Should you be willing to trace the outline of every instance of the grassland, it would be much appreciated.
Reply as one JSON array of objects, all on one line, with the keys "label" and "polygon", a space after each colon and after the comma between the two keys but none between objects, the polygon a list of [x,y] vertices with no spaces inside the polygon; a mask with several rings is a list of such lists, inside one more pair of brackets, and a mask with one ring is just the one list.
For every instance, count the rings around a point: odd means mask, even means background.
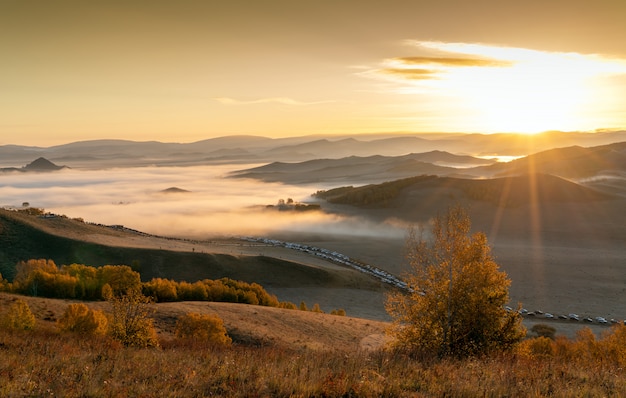
[{"label": "grassland", "polygon": [[[364,397],[392,396],[399,397],[500,397],[573,396],[598,397],[626,395],[626,359],[623,340],[626,336],[622,328],[618,341],[598,340],[583,334],[576,340],[538,341],[542,344],[529,344],[515,352],[465,360],[425,358],[413,358],[402,353],[383,350],[381,345],[362,345],[383,331],[386,324],[331,315],[233,304],[178,303],[158,304],[155,315],[161,347],[144,349],[126,348],[107,338],[83,337],[72,334],[61,334],[53,327],[56,316],[69,303],[62,300],[20,297],[28,302],[37,318],[37,328],[32,331],[11,331],[0,327],[0,396],[118,397],[123,396],[151,397],[156,396],[181,397],[220,396],[229,397],[275,396]],[[225,319],[225,325],[234,342],[231,347],[218,347],[208,344],[177,341],[167,330],[174,317],[190,310],[216,313]],[[1,293],[0,312],[17,296]],[[105,303],[89,303],[100,307]]]}]

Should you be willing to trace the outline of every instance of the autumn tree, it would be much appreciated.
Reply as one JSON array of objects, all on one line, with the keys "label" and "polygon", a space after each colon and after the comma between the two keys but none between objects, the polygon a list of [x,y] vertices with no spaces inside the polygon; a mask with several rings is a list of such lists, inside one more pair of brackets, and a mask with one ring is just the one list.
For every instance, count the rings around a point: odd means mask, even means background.
[{"label": "autumn tree", "polygon": [[153,311],[150,305],[151,299],[142,295],[139,290],[130,288],[125,294],[118,295],[114,294],[110,294],[107,298],[111,306],[111,315],[109,323],[109,332],[113,338],[119,341],[126,346],[141,347],[158,346],[158,342],[152,319],[150,317]]},{"label": "autumn tree", "polygon": [[471,223],[466,211],[460,206],[448,209],[446,214],[437,216],[432,222],[432,241],[426,240],[424,231],[410,234],[407,246],[408,251],[407,258],[411,269],[404,279],[407,285],[406,291],[397,291],[387,296],[386,309],[394,321],[390,331],[397,346],[415,354],[461,357],[510,348],[524,337],[526,331],[521,325],[521,316],[515,311],[507,311],[504,307],[509,300],[508,293],[510,281],[492,257],[486,237],[482,232],[470,234]]}]

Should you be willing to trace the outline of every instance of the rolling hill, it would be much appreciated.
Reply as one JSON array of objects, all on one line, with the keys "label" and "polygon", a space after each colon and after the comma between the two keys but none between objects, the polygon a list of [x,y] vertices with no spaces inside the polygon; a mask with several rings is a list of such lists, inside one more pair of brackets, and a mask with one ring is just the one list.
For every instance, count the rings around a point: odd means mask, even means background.
[{"label": "rolling hill", "polygon": [[513,176],[491,179],[476,180],[450,177],[444,177],[423,175],[421,176],[358,187],[343,187],[319,192],[315,195],[332,203],[347,204],[354,206],[387,206],[392,204],[401,194],[410,195],[426,191],[434,191],[433,196],[448,197],[453,197],[462,202],[468,200],[488,202],[494,205],[504,207],[512,207],[524,205],[573,202],[584,203],[592,201],[606,200],[613,199],[612,195],[602,193],[555,176],[543,174],[527,174],[519,176]]},{"label": "rolling hill", "polygon": [[466,168],[477,165],[492,164],[496,161],[481,159],[469,156],[460,156],[441,151],[429,152],[392,157],[379,155],[364,157],[353,156],[336,159],[318,159],[295,163],[276,162],[262,166],[233,172],[230,177],[237,178],[252,178],[268,182],[280,182],[294,184],[329,183],[374,183],[423,174],[452,175],[458,175],[463,173],[459,166]]},{"label": "rolling hill", "polygon": [[557,175],[566,178],[578,179],[591,177],[604,174],[626,174],[626,141],[607,145],[586,148],[578,146],[551,149],[530,155],[507,163],[488,166],[480,169],[488,171],[492,174],[497,175],[525,174],[535,172]]},{"label": "rolling hill", "polygon": [[[0,274],[11,281],[17,262],[34,258],[52,259],[57,265],[77,263],[94,266],[111,265],[128,265],[140,272],[143,281],[158,277],[181,281],[193,281],[226,277],[251,283],[257,282],[284,301],[305,301],[311,305],[316,301],[329,310],[344,307],[349,312],[349,302],[342,302],[342,296],[329,293],[334,290],[350,289],[361,290],[365,296],[372,291],[380,292],[384,289],[378,281],[348,267],[340,267],[312,257],[269,246],[244,244],[236,240],[227,240],[218,245],[214,241],[204,242],[152,236],[115,226],[111,227],[89,224],[59,216],[39,216],[0,209]],[[324,290],[333,301],[319,297]]]}]

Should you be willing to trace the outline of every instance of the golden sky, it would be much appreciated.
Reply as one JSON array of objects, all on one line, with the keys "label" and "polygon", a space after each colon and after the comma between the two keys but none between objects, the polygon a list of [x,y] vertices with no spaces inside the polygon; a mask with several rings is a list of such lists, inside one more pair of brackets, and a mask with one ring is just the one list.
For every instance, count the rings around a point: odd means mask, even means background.
[{"label": "golden sky", "polygon": [[0,144],[49,145],[100,138],[186,142],[233,134],[250,134],[274,137],[315,134],[394,132],[535,132],[554,129],[565,131],[626,128],[626,0],[537,0],[515,1],[491,0],[384,0],[245,0],[143,0],[0,0]]}]

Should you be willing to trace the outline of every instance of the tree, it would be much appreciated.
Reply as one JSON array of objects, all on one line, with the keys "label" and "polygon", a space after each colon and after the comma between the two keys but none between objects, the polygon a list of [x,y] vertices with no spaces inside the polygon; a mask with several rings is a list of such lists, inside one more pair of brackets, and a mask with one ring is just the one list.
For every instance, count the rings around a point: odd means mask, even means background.
[{"label": "tree", "polygon": [[150,307],[151,299],[142,295],[138,290],[130,288],[124,295],[109,295],[107,299],[111,305],[111,319],[109,323],[109,331],[112,337],[126,346],[141,347],[158,346],[158,342],[152,319],[149,317],[153,310]]},{"label": "tree", "polygon": [[470,234],[470,220],[465,210],[458,206],[450,209],[445,215],[439,215],[434,219],[432,227],[432,242],[426,241],[423,229],[418,237],[413,231],[409,236],[407,247],[407,259],[412,269],[406,276],[407,291],[397,291],[390,294],[386,302],[386,308],[393,320],[391,331],[397,346],[415,354],[436,354],[440,356],[466,356],[510,348],[524,337],[526,331],[521,325],[521,317],[517,311],[506,311],[504,306],[508,301],[508,289],[511,282],[493,259],[484,233]]},{"label": "tree", "polygon": [[129,266],[123,265],[114,266],[112,265],[107,265],[97,268],[97,275],[101,285],[108,284],[111,290],[114,295],[124,295],[127,291],[132,290],[141,291],[141,283],[140,274],[132,270]]}]

